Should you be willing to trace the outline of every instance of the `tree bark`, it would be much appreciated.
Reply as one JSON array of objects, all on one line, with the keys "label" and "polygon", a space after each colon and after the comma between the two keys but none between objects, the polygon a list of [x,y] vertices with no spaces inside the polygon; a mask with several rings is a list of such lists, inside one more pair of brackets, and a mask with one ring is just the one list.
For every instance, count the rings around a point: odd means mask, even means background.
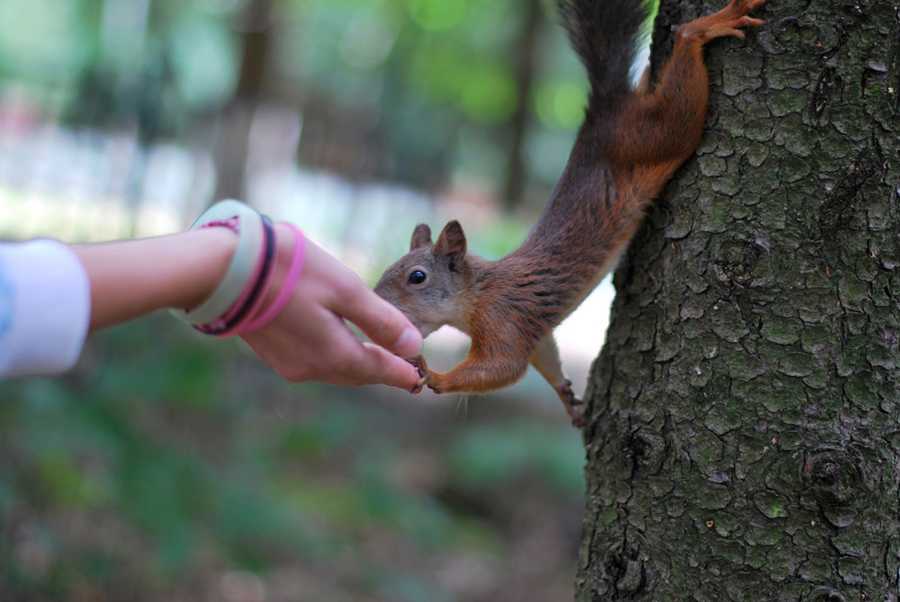
[{"label": "tree bark", "polygon": [[504,208],[509,211],[519,206],[524,198],[527,185],[527,169],[525,163],[525,140],[527,135],[530,113],[530,98],[535,78],[538,32],[543,16],[540,0],[526,0],[526,14],[523,28],[516,45],[519,51],[516,68],[518,95],[519,102],[511,124],[511,139],[508,165],[505,176],[504,195]]},{"label": "tree bark", "polygon": [[[588,392],[586,515],[576,581],[577,601],[638,600],[780,600],[828,602],[897,600],[900,559],[900,201],[900,17],[895,3],[881,0],[771,0],[756,12],[769,23],[765,30],[747,32],[747,40],[714,40],[706,51],[712,89],[706,133],[696,156],[683,167],[650,214],[615,279],[617,293],[606,344],[595,364]],[[667,54],[673,26],[720,8],[726,0],[663,0],[653,45]]]}]

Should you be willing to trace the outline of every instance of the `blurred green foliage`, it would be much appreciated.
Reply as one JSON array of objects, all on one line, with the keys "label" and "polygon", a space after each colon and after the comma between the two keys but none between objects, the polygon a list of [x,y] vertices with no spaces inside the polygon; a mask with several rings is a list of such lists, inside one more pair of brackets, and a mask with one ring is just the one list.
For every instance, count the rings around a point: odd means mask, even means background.
[{"label": "blurred green foliage", "polygon": [[[515,550],[531,530],[557,524],[559,556],[544,559],[547,568],[525,600],[553,600],[569,583],[580,518],[582,450],[577,432],[561,420],[550,424],[526,407],[513,419],[506,412],[493,417],[474,402],[464,423],[450,409],[427,408],[381,389],[352,390],[316,385],[291,386],[278,379],[237,345],[198,336],[167,316],[155,316],[93,337],[78,368],[61,378],[0,382],[0,599],[72,599],[85,587],[107,600],[177,599],[196,578],[215,585],[224,573],[246,571],[262,579],[285,567],[306,567],[313,576],[325,571],[315,596],[287,598],[294,600],[418,600],[489,600],[516,580]],[[482,595],[465,595],[435,577],[435,568],[466,560],[496,568]],[[541,506],[542,519],[529,528],[513,522],[521,507]]]},{"label": "blurred green foliage", "polygon": [[[505,175],[514,116],[519,102],[529,105],[527,145],[532,148],[550,138],[565,150],[558,156],[538,158],[536,150],[528,156],[530,169],[546,184],[552,183],[562,170],[586,101],[584,73],[556,24],[553,2],[543,2],[543,16],[535,65],[537,85],[529,97],[520,98],[517,80],[527,2],[521,0],[343,0],[336,2],[292,2],[282,39],[286,45],[275,59],[281,71],[342,104],[369,105],[377,117],[377,126],[397,154],[397,177],[416,179],[411,165],[422,164],[434,170],[498,183]],[[566,99],[554,103],[539,100],[548,97]]]},{"label": "blurred green foliage", "polygon": [[[525,99],[519,96],[519,61],[528,3],[524,0],[272,0],[272,18],[266,29],[270,38],[266,63],[251,67],[265,72],[264,94],[312,115],[321,107],[365,113],[374,134],[385,142],[395,158],[384,177],[420,183],[441,174],[478,177],[493,183],[504,177],[516,107],[526,102],[528,162],[531,173],[548,187],[562,170],[585,103],[585,77],[556,22],[553,3],[544,0],[535,56],[535,83]],[[236,95],[247,33],[244,15],[263,0],[0,0],[0,91],[17,85],[49,116],[61,116],[70,125],[103,128],[138,128],[142,141],[196,138],[197,124],[221,111]],[[553,154],[539,151],[548,140],[553,142]]]}]

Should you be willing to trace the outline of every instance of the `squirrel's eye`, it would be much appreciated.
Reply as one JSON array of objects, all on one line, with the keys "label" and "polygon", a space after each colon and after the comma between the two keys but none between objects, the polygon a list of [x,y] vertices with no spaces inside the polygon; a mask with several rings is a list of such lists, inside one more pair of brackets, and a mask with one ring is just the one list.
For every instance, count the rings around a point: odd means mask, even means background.
[{"label": "squirrel's eye", "polygon": [[419,284],[423,283],[426,279],[426,275],[423,271],[419,270],[414,270],[409,276],[408,282],[411,284]]}]

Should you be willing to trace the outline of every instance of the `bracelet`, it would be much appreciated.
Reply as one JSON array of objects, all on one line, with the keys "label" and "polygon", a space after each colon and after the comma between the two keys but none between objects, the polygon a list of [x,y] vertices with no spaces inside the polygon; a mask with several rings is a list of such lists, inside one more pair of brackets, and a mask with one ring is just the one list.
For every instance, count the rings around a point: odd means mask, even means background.
[{"label": "bracelet", "polygon": [[236,234],[240,235],[240,222],[239,217],[235,216],[225,219],[219,219],[204,223],[193,229],[203,229],[213,227],[225,227],[231,230]]},{"label": "bracelet", "polygon": [[[305,258],[305,238],[299,228],[287,222],[280,223],[290,228],[294,234],[295,241],[290,263],[287,274],[279,292],[272,304],[259,316],[273,282],[272,274],[264,280],[257,281],[257,288],[261,289],[258,300],[248,305],[253,308],[246,312],[241,312],[245,319],[233,322],[228,327],[214,332],[197,328],[199,330],[225,338],[253,332],[266,326],[280,314],[290,300],[302,271]],[[275,256],[277,262],[277,244]]]},{"label": "bracelet", "polygon": [[267,308],[265,304],[273,284],[278,255],[278,246],[274,228],[270,220],[242,203],[228,200],[213,205],[190,226],[191,230],[209,227],[227,227],[238,233],[239,241],[230,265],[223,279],[206,301],[194,310],[172,310],[175,314],[189,322],[197,330],[206,334],[222,337],[230,337],[259,330],[274,320],[288,304],[301,275],[305,263],[306,241],[304,234],[296,225],[286,222],[279,223],[290,229],[295,237],[288,272],[275,299]]},{"label": "bracelet", "polygon": [[189,311],[177,309],[171,310],[179,317],[196,326],[209,324],[221,318],[238,302],[248,283],[256,280],[254,277],[259,266],[259,258],[265,252],[266,244],[265,227],[261,215],[245,204],[232,200],[227,200],[215,204],[202,214],[191,226],[191,230],[200,228],[208,224],[233,226],[235,217],[239,222],[239,240],[231,262],[222,280],[210,296],[198,307]]},{"label": "bracelet", "polygon": [[233,306],[220,318],[210,323],[201,325],[194,325],[195,329],[206,334],[221,336],[231,336],[252,318],[264,302],[274,274],[277,257],[277,247],[274,230],[270,220],[263,215],[263,223],[265,231],[265,244],[263,252],[260,256],[253,274]]},{"label": "bracelet", "polygon": [[304,235],[300,228],[290,222],[280,222],[291,229],[294,235],[294,246],[291,261],[285,281],[275,300],[262,315],[257,317],[242,329],[238,329],[232,334],[241,334],[253,332],[263,328],[276,318],[284,309],[288,303],[300,278],[305,262],[306,240]]}]

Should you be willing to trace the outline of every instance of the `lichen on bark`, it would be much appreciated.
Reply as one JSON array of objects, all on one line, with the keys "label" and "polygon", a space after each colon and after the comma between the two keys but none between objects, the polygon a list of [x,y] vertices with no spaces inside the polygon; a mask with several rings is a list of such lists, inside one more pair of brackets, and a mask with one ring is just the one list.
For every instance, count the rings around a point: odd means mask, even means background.
[{"label": "lichen on bark", "polygon": [[[615,277],[617,296],[605,347],[596,361],[588,393],[586,514],[576,585],[576,600],[801,600],[806,601],[897,600],[900,563],[900,211],[900,17],[896,3],[879,0],[771,0],[757,13],[769,23],[764,30],[747,32],[747,40],[716,40],[706,50],[712,93],[706,132],[696,155],[681,169],[651,212]],[[668,52],[674,26],[720,8],[723,1],[662,0],[654,36],[654,63]]]}]

